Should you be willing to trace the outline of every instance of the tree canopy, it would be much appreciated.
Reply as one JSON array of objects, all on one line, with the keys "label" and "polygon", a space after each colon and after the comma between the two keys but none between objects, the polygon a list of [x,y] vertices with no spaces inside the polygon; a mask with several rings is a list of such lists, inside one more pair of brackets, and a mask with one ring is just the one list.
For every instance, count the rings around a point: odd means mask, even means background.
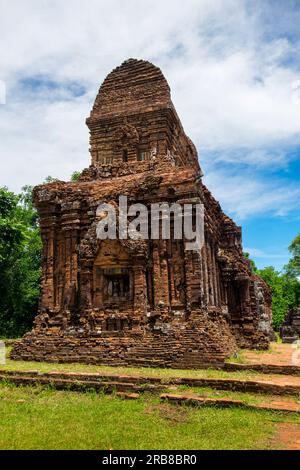
[{"label": "tree canopy", "polygon": [[[41,251],[42,247],[37,212],[32,203],[32,186],[27,185],[23,187],[20,194],[15,194],[4,187],[0,187],[0,337],[15,337],[23,334],[32,328],[33,320],[37,314],[40,291],[41,269]],[[59,181],[59,179],[48,176],[43,183]],[[71,179],[79,178],[80,172],[74,172]]]},{"label": "tree canopy", "polygon": [[295,238],[292,242],[289,247],[289,250],[292,256],[289,262],[286,266],[285,269],[288,275],[295,278],[296,277],[300,277],[300,234],[295,237]]},{"label": "tree canopy", "polygon": [[292,277],[285,272],[283,273],[276,271],[274,267],[270,266],[256,271],[266,282],[270,286],[272,294],[272,302],[273,324],[275,330],[279,330],[289,309],[296,307],[300,301],[300,285],[298,281],[295,277]]},{"label": "tree canopy", "polygon": [[21,335],[31,327],[33,319],[37,313],[38,301],[40,290],[40,280],[41,270],[40,266],[41,242],[39,230],[37,223],[37,214],[32,204],[31,199],[32,188],[26,185],[20,195],[15,195],[6,188],[0,188],[0,335],[8,337]]},{"label": "tree canopy", "polygon": [[297,307],[300,303],[300,284],[299,280],[300,272],[300,233],[292,242],[289,247],[292,257],[289,262],[284,268],[282,272],[276,271],[272,265],[259,270],[255,265],[254,261],[250,259],[248,252],[243,254],[250,260],[252,271],[262,277],[271,289],[272,297],[273,326],[275,330],[279,330],[289,309]]}]

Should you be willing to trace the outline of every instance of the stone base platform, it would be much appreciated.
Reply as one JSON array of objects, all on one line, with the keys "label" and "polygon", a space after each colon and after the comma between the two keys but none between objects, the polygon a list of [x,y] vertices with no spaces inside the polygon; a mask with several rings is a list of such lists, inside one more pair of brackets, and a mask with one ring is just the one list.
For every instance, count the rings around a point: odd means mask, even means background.
[{"label": "stone base platform", "polygon": [[[176,378],[162,379],[158,377],[132,376],[56,372],[42,373],[35,371],[11,371],[0,369],[0,380],[18,385],[37,385],[52,386],[59,390],[70,390],[82,392],[89,390],[94,390],[104,393],[114,393],[118,396],[125,399],[137,399],[144,392],[158,395],[162,401],[181,405],[182,404],[196,406],[239,407],[262,410],[296,413],[300,413],[300,405],[295,397],[300,391],[300,383],[291,384],[277,383],[273,381],[264,382],[259,380],[221,379],[195,378]],[[243,399],[212,397],[203,396],[193,391],[193,387],[209,387],[214,390],[226,390],[242,392],[249,392],[268,395],[268,401],[259,403],[247,403]],[[175,389],[181,385],[189,386],[191,391],[171,393],[167,392],[170,387]],[[272,395],[281,395],[280,399],[269,398]]]},{"label": "stone base platform", "polygon": [[171,323],[164,325],[164,331],[138,330],[127,330],[123,332],[113,331],[107,331],[100,334],[83,334],[77,331],[70,333],[59,330],[55,332],[47,330],[44,334],[34,330],[15,344],[10,355],[11,359],[32,361],[77,363],[118,366],[165,367],[181,369],[196,369],[208,364],[216,366],[222,363],[238,349],[237,343],[226,321],[222,318],[212,320],[208,318],[202,318],[201,321],[181,323],[180,325]]}]

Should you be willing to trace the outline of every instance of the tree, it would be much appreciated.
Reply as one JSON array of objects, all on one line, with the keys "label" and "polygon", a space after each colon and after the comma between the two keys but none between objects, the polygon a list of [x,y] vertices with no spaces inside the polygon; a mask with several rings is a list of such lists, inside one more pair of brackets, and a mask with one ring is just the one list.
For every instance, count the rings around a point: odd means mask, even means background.
[{"label": "tree", "polygon": [[16,209],[18,201],[18,197],[13,193],[8,191],[9,190],[6,187],[0,188],[0,263],[2,263],[2,267],[3,269],[3,264],[7,258],[12,252],[16,246],[20,244],[24,237],[23,228],[22,224],[18,220],[16,213]]},{"label": "tree", "polygon": [[252,273],[256,274],[263,278],[270,288],[272,296],[272,303],[273,325],[274,329],[278,331],[282,324],[287,313],[290,309],[294,308],[300,304],[300,283],[297,276],[300,274],[300,266],[299,262],[300,258],[300,234],[292,243],[289,248],[293,255],[293,257],[283,271],[284,272],[277,272],[273,266],[266,267],[263,269],[257,269],[253,260],[250,259],[249,253],[244,253],[244,255],[250,262]]},{"label": "tree", "polygon": [[46,177],[44,181],[44,184],[55,182],[57,182],[60,180],[57,178],[53,177],[49,175],[49,176]]},{"label": "tree", "polygon": [[[41,263],[41,252],[42,246],[38,222],[38,216],[32,202],[32,186],[26,186],[22,188],[21,194],[17,195],[9,191],[6,187],[0,188],[0,336],[13,337],[21,335],[31,328],[33,320],[37,313],[40,293]],[[48,175],[44,183],[51,183],[59,180]],[[76,172],[71,176],[74,181],[79,177],[80,172]]]},{"label": "tree", "polygon": [[74,171],[71,176],[71,181],[74,182],[78,181],[79,177],[80,177],[81,173],[80,171]]},{"label": "tree", "polygon": [[300,276],[300,233],[292,242],[289,247],[289,251],[291,252],[292,256],[292,257],[286,266],[285,269],[287,273],[290,277],[295,278]]},{"label": "tree", "polygon": [[248,252],[244,252],[243,254],[245,258],[249,260],[250,264],[251,272],[253,273],[257,272],[257,268],[254,261],[250,258],[250,254]]},{"label": "tree", "polygon": [[260,270],[257,270],[257,274],[261,276],[269,286],[271,288],[272,298],[273,325],[275,330],[279,330],[289,309],[294,308],[297,304],[299,300],[299,283],[297,279],[293,279],[287,274],[276,271],[274,267],[270,266]]},{"label": "tree", "polygon": [[31,202],[32,190],[31,186],[25,186],[20,195],[16,195],[4,188],[0,188],[0,335],[9,337],[21,335],[32,326],[32,321],[37,312],[40,289],[40,277],[41,273],[40,265],[41,242],[37,220],[37,214]]}]

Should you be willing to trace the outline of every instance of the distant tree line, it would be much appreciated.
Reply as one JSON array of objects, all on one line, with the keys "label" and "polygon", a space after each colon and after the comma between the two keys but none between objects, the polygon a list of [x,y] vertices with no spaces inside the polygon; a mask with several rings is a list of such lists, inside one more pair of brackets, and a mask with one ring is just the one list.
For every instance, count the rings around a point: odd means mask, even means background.
[{"label": "distant tree line", "polygon": [[[271,289],[272,297],[273,326],[276,331],[278,331],[284,320],[285,316],[289,309],[295,308],[300,305],[300,233],[292,242],[289,247],[291,258],[286,266],[285,265],[282,272],[276,271],[273,266],[266,267],[262,269],[258,269],[252,259],[251,262],[253,272],[262,277]],[[249,258],[249,254],[245,252],[245,256]]]},{"label": "distant tree line", "polygon": [[[0,337],[19,337],[32,328],[32,324],[38,310],[38,304],[40,293],[41,269],[41,251],[42,247],[37,212],[32,203],[32,186],[24,186],[20,194],[15,194],[4,187],[0,187]],[[74,172],[71,177],[71,181],[77,181],[81,172]],[[59,180],[48,175],[44,183],[49,183]]]},{"label": "distant tree line", "polygon": [[[0,337],[17,337],[31,329],[33,320],[37,313],[40,293],[41,269],[41,251],[42,247],[37,213],[32,203],[32,186],[25,186],[19,194],[15,194],[4,187],[0,188]],[[273,266],[258,270],[251,259],[253,271],[262,277],[270,287],[272,292],[273,323],[276,330],[278,330],[288,310],[300,304],[300,233],[292,242],[289,248],[291,255],[291,259],[282,272],[277,272]],[[80,172],[74,172],[70,180],[76,182],[80,176]],[[46,184],[57,180],[55,178],[49,177],[45,181]],[[248,258],[250,254],[244,253]]]},{"label": "distant tree line", "polygon": [[31,199],[33,189],[29,186],[25,186],[19,195],[14,194],[4,187],[0,188],[0,336],[12,337],[21,335],[31,328],[33,320],[37,312],[40,291],[41,261],[41,241],[36,211],[33,207]]}]

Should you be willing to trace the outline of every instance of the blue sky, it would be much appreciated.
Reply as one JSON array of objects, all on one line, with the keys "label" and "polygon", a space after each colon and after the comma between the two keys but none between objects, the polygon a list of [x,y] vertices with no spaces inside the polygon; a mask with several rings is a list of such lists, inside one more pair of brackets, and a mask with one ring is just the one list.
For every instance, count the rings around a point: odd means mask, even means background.
[{"label": "blue sky", "polygon": [[100,84],[111,70],[129,57],[147,59],[161,67],[171,87],[173,100],[185,129],[197,146],[200,163],[204,172],[204,181],[225,210],[243,229],[244,246],[260,268],[271,264],[280,270],[288,259],[288,245],[300,230],[300,5],[298,0],[184,0],[96,0],[0,0],[0,82],[7,87],[6,104],[0,104],[0,150],[1,166],[0,183],[18,192],[24,184],[38,184],[49,175],[68,180],[73,171],[89,166],[88,133],[85,123]]}]

